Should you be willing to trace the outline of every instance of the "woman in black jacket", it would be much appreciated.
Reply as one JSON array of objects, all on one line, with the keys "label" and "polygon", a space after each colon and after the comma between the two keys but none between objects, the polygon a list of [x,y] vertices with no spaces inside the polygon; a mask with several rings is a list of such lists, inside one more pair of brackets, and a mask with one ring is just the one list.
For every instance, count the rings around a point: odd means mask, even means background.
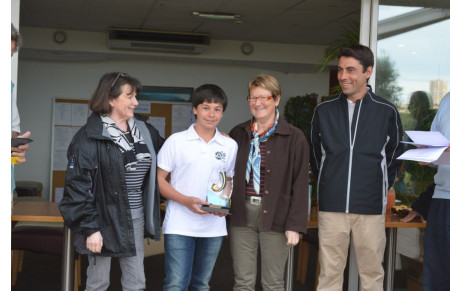
[{"label": "woman in black jacket", "polygon": [[164,141],[155,128],[134,114],[134,110],[137,105],[136,95],[142,88],[139,81],[124,73],[106,73],[100,80],[99,84],[92,96],[89,105],[93,113],[88,119],[87,124],[78,131],[71,142],[67,153],[68,163],[63,199],[60,204],[60,209],[66,224],[75,234],[75,246],[79,253],[88,254],[88,262],[86,290],[106,290],[110,283],[110,271],[111,257],[118,257],[122,273],[121,282],[124,290],[145,290],[145,278],[143,264],[144,253],[143,240],[145,236],[159,240],[160,236],[160,220],[159,197],[156,178],[156,155]]}]

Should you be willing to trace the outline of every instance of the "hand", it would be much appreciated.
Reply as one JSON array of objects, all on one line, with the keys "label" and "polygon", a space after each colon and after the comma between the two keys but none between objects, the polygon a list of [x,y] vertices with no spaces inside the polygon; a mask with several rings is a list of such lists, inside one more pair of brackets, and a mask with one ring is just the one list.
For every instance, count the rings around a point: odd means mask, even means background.
[{"label": "hand", "polygon": [[191,196],[187,196],[182,204],[192,211],[193,212],[199,214],[208,214],[209,212],[200,209],[201,204],[202,205],[209,205],[209,203],[200,199],[196,197]]},{"label": "hand", "polygon": [[[11,156],[14,157],[20,157],[16,160],[18,163],[22,163],[26,162],[26,161],[25,157],[29,147],[29,144],[24,144],[26,145],[21,145],[17,147],[11,147]],[[16,137],[21,138],[29,138],[31,135],[30,131],[28,131],[22,135]]]},{"label": "hand", "polygon": [[[420,162],[419,160],[418,164],[422,166],[424,166],[432,164],[433,163],[425,162]],[[418,146],[417,149],[422,149],[426,148],[426,146]]]},{"label": "hand", "polygon": [[425,162],[420,162],[419,160],[418,164],[422,166],[424,166],[432,164],[433,163]]},{"label": "hand", "polygon": [[293,246],[297,245],[299,241],[299,233],[294,231],[286,231],[285,233],[287,240],[287,241],[286,245]]},{"label": "hand", "polygon": [[94,253],[100,253],[103,245],[103,238],[99,230],[96,232],[87,237],[86,244],[88,250]]},{"label": "hand", "polygon": [[407,216],[401,219],[400,220],[400,221],[405,222],[409,222],[413,220],[418,217],[420,217],[422,222],[425,223],[426,223],[426,221],[420,213],[414,210],[412,210]]},{"label": "hand", "polygon": [[221,217],[227,216],[227,214],[218,212],[208,212],[208,213]]}]

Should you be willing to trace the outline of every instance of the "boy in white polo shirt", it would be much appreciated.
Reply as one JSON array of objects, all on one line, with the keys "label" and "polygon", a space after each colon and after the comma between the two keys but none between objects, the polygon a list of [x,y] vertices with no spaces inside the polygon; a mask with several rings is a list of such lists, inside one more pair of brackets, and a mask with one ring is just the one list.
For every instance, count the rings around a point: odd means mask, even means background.
[{"label": "boy in white polo shirt", "polygon": [[[211,175],[214,171],[225,172],[227,177],[233,177],[233,173],[237,150],[237,145],[234,140],[221,134],[217,128],[227,104],[227,96],[221,88],[212,84],[205,84],[196,89],[192,96],[193,111],[196,117],[196,123],[191,125],[188,130],[173,134],[166,140],[157,157],[158,165],[157,173],[160,192],[162,196],[168,199],[163,227],[163,232],[165,236],[165,274],[164,291],[179,290],[209,290],[209,283],[216,260],[222,243],[223,237],[227,235],[226,223],[224,215],[201,210],[201,205],[210,205],[206,200],[208,182]],[[170,184],[166,179],[171,172]]]}]

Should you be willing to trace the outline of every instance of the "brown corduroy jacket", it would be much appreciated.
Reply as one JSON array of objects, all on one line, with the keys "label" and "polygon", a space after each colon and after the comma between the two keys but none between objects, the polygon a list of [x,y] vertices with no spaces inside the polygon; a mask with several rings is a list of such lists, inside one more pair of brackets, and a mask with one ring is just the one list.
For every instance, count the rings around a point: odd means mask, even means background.
[{"label": "brown corduroy jacket", "polygon": [[[266,142],[265,177],[262,205],[260,231],[272,231],[283,232],[287,230],[305,233],[307,229],[309,189],[309,145],[303,132],[297,128],[287,123],[281,116],[276,129]],[[247,226],[245,207],[245,201],[246,169],[250,147],[251,135],[250,122],[248,121],[234,127],[229,134],[238,144],[238,152],[235,167],[231,208],[230,226]]]}]

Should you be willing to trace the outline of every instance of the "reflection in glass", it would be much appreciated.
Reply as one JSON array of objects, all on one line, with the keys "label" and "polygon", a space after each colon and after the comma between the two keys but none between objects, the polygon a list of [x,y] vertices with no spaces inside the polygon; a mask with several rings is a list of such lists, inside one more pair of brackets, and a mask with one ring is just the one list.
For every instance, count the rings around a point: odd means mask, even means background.
[{"label": "reflection in glass", "polygon": [[[376,94],[394,103],[399,110],[404,130],[429,130],[433,119],[442,97],[449,91],[450,77],[450,4],[449,0],[429,1],[410,1],[411,6],[405,1],[381,0],[379,10],[378,39],[376,57]],[[421,271],[422,267],[424,230],[420,229],[398,229],[397,244],[397,255],[394,290],[404,290],[410,286],[421,286]],[[402,169],[394,186],[398,200],[403,204],[411,205],[424,189],[433,182],[433,177],[436,172],[433,168],[420,166],[416,163],[405,161]]]}]

